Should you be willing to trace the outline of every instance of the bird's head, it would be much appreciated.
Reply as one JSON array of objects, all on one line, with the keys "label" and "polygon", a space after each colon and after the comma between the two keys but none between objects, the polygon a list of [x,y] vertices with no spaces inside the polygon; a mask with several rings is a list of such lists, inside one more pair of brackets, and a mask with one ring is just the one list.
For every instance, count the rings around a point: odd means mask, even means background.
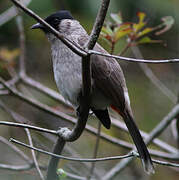
[{"label": "bird's head", "polygon": [[[46,18],[45,19],[46,22],[58,31],[60,31],[60,25],[63,20],[74,20],[74,19],[69,11],[63,10],[57,12],[52,14]],[[44,26],[44,25],[40,23],[37,23],[35,24],[30,28],[35,29],[40,29],[44,31],[46,33],[50,32],[49,31],[48,28]]]}]

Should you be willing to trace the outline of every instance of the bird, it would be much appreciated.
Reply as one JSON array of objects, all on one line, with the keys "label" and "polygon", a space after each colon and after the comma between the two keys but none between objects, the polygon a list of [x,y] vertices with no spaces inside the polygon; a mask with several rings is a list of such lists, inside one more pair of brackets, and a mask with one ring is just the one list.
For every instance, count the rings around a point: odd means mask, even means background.
[{"label": "bird", "polygon": [[[143,165],[145,171],[149,174],[154,173],[154,167],[152,162],[151,157],[135,122],[132,110],[130,105],[130,101],[125,79],[123,72],[118,62],[113,58],[105,57],[93,54],[91,57],[91,84],[92,82],[91,91],[90,109],[101,122],[105,128],[110,129],[111,121],[108,110],[110,107],[118,113],[123,119],[128,129],[131,136],[136,147]],[[64,98],[68,101],[73,105],[74,109],[78,109],[80,105],[80,98],[82,98],[82,76],[81,57],[75,53],[68,47],[49,30],[49,28],[40,23],[36,23],[30,28],[35,29],[39,29],[43,31],[51,45],[51,52],[54,75],[54,77],[57,87]],[[89,36],[86,31],[82,26],[79,21],[75,20],[69,11],[65,10],[60,10],[50,15],[44,19],[48,24],[54,28],[64,37],[81,47],[85,46],[89,39]],[[107,53],[97,42],[93,49],[101,53]]]}]

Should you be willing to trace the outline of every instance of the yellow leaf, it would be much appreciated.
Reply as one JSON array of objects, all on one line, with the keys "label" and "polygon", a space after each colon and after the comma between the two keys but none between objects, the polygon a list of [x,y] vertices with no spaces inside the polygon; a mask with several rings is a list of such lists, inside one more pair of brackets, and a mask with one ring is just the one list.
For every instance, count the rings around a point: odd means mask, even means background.
[{"label": "yellow leaf", "polygon": [[19,49],[9,50],[6,48],[1,48],[0,51],[0,60],[6,61],[9,62],[13,60],[20,54],[20,50]]},{"label": "yellow leaf", "polygon": [[139,19],[139,22],[138,23],[134,23],[133,26],[133,27],[135,31],[136,32],[137,32],[146,25],[146,22],[144,21],[146,14],[142,12],[138,12],[137,15]]},{"label": "yellow leaf", "polygon": [[132,31],[131,24],[129,23],[125,23],[119,26],[114,29],[115,34],[114,37],[114,41],[117,41],[121,38],[131,33]]},{"label": "yellow leaf", "polygon": [[146,14],[142,12],[138,12],[137,15],[139,19],[139,23],[144,22],[144,18],[146,17]]},{"label": "yellow leaf", "polygon": [[121,38],[131,33],[132,31],[132,29],[130,28],[126,29],[123,30],[119,29],[115,34],[114,40],[117,41]]},{"label": "yellow leaf", "polygon": [[145,28],[145,29],[138,33],[137,37],[140,37],[145,35],[149,33],[154,29],[152,28]]}]

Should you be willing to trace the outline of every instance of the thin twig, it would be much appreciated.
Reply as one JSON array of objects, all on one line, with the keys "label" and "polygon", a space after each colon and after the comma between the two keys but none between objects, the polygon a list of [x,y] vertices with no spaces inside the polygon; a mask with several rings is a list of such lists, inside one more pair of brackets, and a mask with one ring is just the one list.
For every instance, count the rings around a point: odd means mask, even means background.
[{"label": "thin twig", "polygon": [[8,170],[15,171],[24,171],[32,169],[32,164],[18,165],[14,165],[0,164],[0,169]]},{"label": "thin twig", "polygon": [[[96,140],[96,144],[95,145],[93,158],[97,158],[98,151],[99,147],[100,138],[101,128],[101,123],[99,120],[98,125],[98,130]],[[92,177],[93,176],[96,163],[94,161],[91,165],[90,173],[89,174],[87,179],[90,180]]]},{"label": "thin twig", "polygon": [[[51,130],[42,128],[35,126],[33,126],[25,124],[21,124],[12,122],[0,121],[0,125],[6,125],[10,126],[26,128],[38,131],[52,134],[58,136],[58,131]],[[116,145],[118,145],[124,148],[129,150],[133,148],[134,146],[131,144],[122,140],[116,139],[118,138],[110,137],[110,136],[103,133],[100,134],[102,135],[100,135],[102,139],[107,140],[107,141]],[[174,160],[178,160],[178,159],[175,154],[171,156],[170,154],[155,150],[150,150],[149,148],[149,151],[153,156],[161,158]],[[87,126],[87,130],[91,133],[95,135],[97,135],[97,133],[96,129],[89,126]],[[173,152],[173,151],[171,152],[177,154],[177,152]]]},{"label": "thin twig", "polygon": [[20,16],[17,16],[16,21],[19,33],[19,37],[20,51],[21,52],[20,55],[19,63],[20,67],[19,66],[20,70],[19,75],[21,76],[25,74],[26,70],[25,63],[25,54],[26,52],[25,39],[24,29],[22,16],[18,15]]},{"label": "thin twig", "polygon": [[[6,23],[12,19],[19,14],[18,13],[18,12],[16,7],[12,7],[10,8],[1,14],[0,15],[0,26],[4,25]],[[30,4],[31,0],[25,0],[24,3],[25,6],[28,6]]]},{"label": "thin twig", "polygon": [[[16,143],[17,144],[34,150],[45,154],[48,155],[54,156],[54,157],[63,159],[72,161],[83,162],[99,162],[103,161],[116,160],[128,158],[131,159],[132,157],[136,157],[140,158],[137,152],[133,151],[132,151],[126,155],[118,156],[109,157],[101,158],[92,159],[82,158],[75,158],[63,156],[51,153],[52,152],[48,152],[38,148],[30,146],[15,139],[11,138],[10,137],[10,142]],[[151,160],[155,163],[163,165],[166,164],[167,166],[178,167],[179,167],[179,164],[167,162],[160,161],[158,160],[153,160],[155,161]]]},{"label": "thin twig", "polygon": [[89,49],[93,49],[93,48],[95,45],[97,41],[101,31],[104,21],[104,20],[106,16],[110,1],[111,0],[102,0],[99,11],[98,12],[95,22],[93,26],[92,32],[91,32],[89,40],[86,45],[87,48]]},{"label": "thin twig", "polygon": [[0,136],[0,142],[1,142],[5,144],[15,152],[24,160],[30,165],[32,164],[32,162],[30,158],[25,154],[24,153],[23,151],[22,151],[11,143],[6,139],[4,137]]},{"label": "thin twig", "polygon": [[120,60],[129,61],[127,62],[142,63],[149,63],[156,64],[173,63],[178,63],[179,61],[179,59],[172,59],[160,60],[144,59],[139,59],[126,57],[122,56],[112,55],[106,53],[106,54],[93,50],[89,50],[88,53],[89,54],[93,54],[102,56],[106,57],[113,58]]},{"label": "thin twig", "polygon": [[9,141],[17,144],[34,150],[42,153],[48,155],[54,156],[54,157],[66,160],[74,161],[83,162],[97,162],[104,161],[113,160],[127,158],[131,157],[136,156],[137,153],[133,153],[133,152],[129,154],[129,152],[127,155],[117,156],[109,157],[92,159],[88,158],[78,158],[68,157],[56,154],[46,151],[43,150],[35,147],[33,145],[33,147],[24,143],[21,142],[13,138],[9,138],[11,139]]},{"label": "thin twig", "polygon": [[[31,150],[32,156],[34,162],[35,168],[36,166],[37,171],[39,174],[41,180],[45,180],[43,175],[40,169],[36,156],[35,152],[32,148]],[[33,146],[33,144],[31,135],[29,129],[25,128],[25,131],[27,135],[29,142],[30,146],[34,147]]]},{"label": "thin twig", "polygon": [[52,130],[47,129],[35,126],[32,126],[27,124],[23,124],[12,122],[0,121],[0,125],[5,125],[17,127],[21,127],[31,129],[36,130],[40,132],[44,132],[56,135],[58,135],[58,131]]}]

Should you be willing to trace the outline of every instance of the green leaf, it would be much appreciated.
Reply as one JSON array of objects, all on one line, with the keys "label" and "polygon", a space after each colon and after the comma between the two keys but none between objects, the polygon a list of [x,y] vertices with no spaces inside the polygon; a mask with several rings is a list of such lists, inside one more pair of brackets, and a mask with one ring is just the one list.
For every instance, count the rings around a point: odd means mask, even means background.
[{"label": "green leaf", "polygon": [[137,15],[139,19],[139,23],[144,22],[144,20],[146,16],[147,15],[143,12],[138,12]]},{"label": "green leaf", "polygon": [[138,37],[144,36],[145,35],[153,31],[153,28],[145,28],[145,29],[138,33],[137,36]]},{"label": "green leaf", "polygon": [[149,37],[144,37],[136,42],[138,43],[136,44],[140,44],[151,43],[161,43],[164,41],[158,40],[153,40]]},{"label": "green leaf", "polygon": [[0,51],[0,60],[2,60],[8,62],[13,61],[18,55],[19,57],[20,51],[18,48],[11,50],[6,49],[8,48],[1,48]]},{"label": "green leaf", "polygon": [[59,168],[61,169],[57,169],[57,173],[60,179],[62,178],[66,178],[67,174],[66,173],[63,169]]},{"label": "green leaf", "polygon": [[116,14],[115,13],[111,13],[110,15],[113,20],[114,20],[116,24],[121,24],[122,22],[122,18],[120,13]]}]

